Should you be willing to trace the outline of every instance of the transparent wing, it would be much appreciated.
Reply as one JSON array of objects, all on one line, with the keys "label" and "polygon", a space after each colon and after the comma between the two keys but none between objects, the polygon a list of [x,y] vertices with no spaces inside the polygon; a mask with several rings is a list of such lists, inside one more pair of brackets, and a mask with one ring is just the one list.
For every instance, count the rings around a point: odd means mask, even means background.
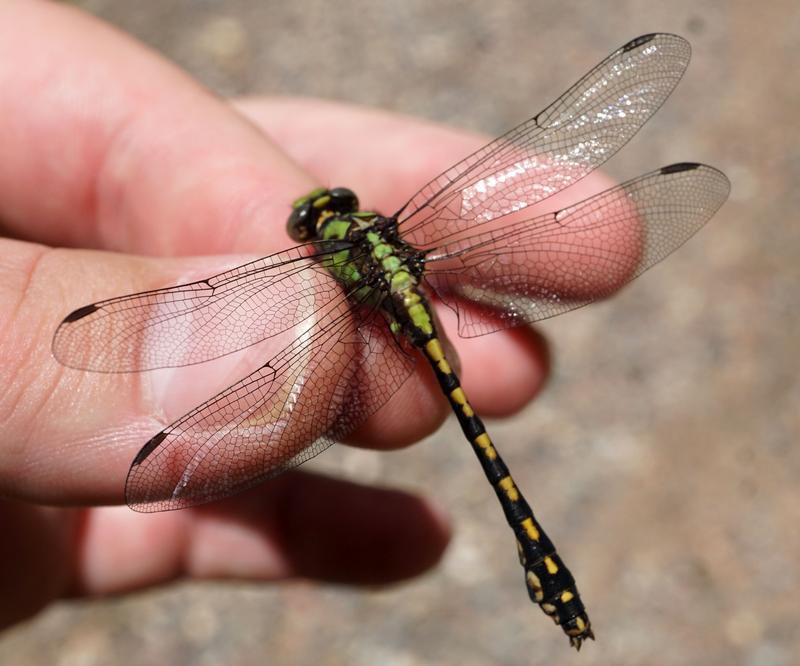
[{"label": "transparent wing", "polygon": [[[459,333],[466,337],[477,336],[514,325],[542,320],[582,306],[609,295],[678,248],[708,221],[727,198],[731,186],[724,174],[709,166],[693,163],[680,163],[649,173],[554,213],[515,222],[450,242],[432,252],[426,260],[426,278],[429,285],[459,315]],[[468,306],[463,299],[479,304],[483,309]]]},{"label": "transparent wing", "polygon": [[677,84],[689,63],[691,50],[687,41],[673,34],[650,34],[634,39],[613,53],[588,73],[546,109],[461,161],[427,184],[396,214],[405,240],[423,249],[439,244],[450,235],[472,230],[475,226],[535,204],[578,181],[607,160],[625,144],[662,104]]},{"label": "transparent wing", "polygon": [[126,500],[133,509],[146,512],[183,508],[232,495],[296,466],[321,452],[335,441],[343,439],[386,402],[413,371],[414,357],[404,352],[388,335],[384,319],[375,309],[357,308],[340,298],[317,312],[315,319],[304,321],[295,340],[257,371],[196,408],[151,439],[136,456],[126,481]]},{"label": "transparent wing", "polygon": [[309,246],[298,246],[193,283],[109,299],[80,308],[65,318],[54,335],[52,350],[58,362],[74,368],[105,372],[127,372],[188,365],[207,361],[247,347],[286,330],[309,316],[320,301],[342,298],[340,286],[317,262],[328,251],[319,249],[311,256]]}]

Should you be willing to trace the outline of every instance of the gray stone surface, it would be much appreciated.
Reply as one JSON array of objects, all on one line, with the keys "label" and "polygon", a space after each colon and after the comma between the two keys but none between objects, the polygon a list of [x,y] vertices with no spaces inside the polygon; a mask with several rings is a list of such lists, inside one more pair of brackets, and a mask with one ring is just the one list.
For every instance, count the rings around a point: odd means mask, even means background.
[{"label": "gray stone surface", "polygon": [[734,181],[731,200],[695,240],[614,300],[545,324],[555,355],[554,379],[541,399],[515,418],[489,424],[494,436],[578,578],[599,638],[575,656],[561,634],[525,599],[512,541],[478,469],[452,421],[428,441],[401,453],[377,454],[338,447],[313,464],[338,474],[367,469],[376,481],[439,494],[454,516],[457,533],[445,561],[429,575],[404,585],[370,591],[295,583],[283,585],[184,584],[113,600],[61,603],[0,637],[0,664],[40,664],[351,664],[675,664],[787,666],[800,663],[800,483],[800,388],[798,354],[800,327],[800,74],[800,9],[797,2],[580,2],[569,0],[470,2],[307,2],[180,0],[129,2],[89,0],[77,3],[155,47],[221,94],[298,94],[356,101],[494,134],[531,115],[609,51],[637,34],[661,29],[685,35],[694,46],[693,65],[672,99],[613,163],[610,173],[623,177],[685,158],[719,165]]}]

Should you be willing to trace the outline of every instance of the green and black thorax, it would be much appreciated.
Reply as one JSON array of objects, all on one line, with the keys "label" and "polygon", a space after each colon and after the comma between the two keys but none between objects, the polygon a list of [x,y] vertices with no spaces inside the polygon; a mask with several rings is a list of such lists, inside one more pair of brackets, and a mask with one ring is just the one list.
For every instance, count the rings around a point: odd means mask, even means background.
[{"label": "green and black thorax", "polygon": [[345,289],[351,301],[370,307],[379,307],[385,314],[395,335],[405,335],[414,346],[421,346],[436,335],[432,312],[420,284],[424,268],[424,252],[401,240],[396,219],[367,211],[359,211],[358,197],[348,188],[319,188],[293,202],[293,209],[287,224],[288,233],[296,242],[312,242],[325,252],[322,264]]}]

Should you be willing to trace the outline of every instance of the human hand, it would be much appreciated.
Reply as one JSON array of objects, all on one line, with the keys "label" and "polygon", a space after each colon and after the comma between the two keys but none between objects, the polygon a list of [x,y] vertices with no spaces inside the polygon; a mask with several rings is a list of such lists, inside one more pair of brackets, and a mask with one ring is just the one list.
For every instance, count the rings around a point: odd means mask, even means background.
[{"label": "human hand", "polygon": [[[75,307],[104,298],[194,279],[291,245],[283,230],[290,202],[319,183],[353,187],[367,209],[392,212],[424,182],[482,143],[478,138],[396,116],[317,101],[253,100],[232,104],[215,98],[170,64],[114,30],[65,6],[19,1],[0,6],[0,228],[7,238],[0,239],[0,365],[5,391],[0,398],[0,517],[5,536],[0,554],[0,625],[17,621],[62,596],[111,594],[157,584],[183,576],[272,580],[293,576],[366,584],[390,582],[415,575],[437,562],[450,536],[445,517],[428,501],[400,491],[372,488],[296,471],[222,503],[155,515],[137,515],[125,507],[96,507],[121,503],[126,471],[140,446],[163,426],[163,399],[148,375],[100,375],[64,369],[50,356],[50,337],[59,320]],[[525,328],[458,342],[465,386],[475,408],[485,416],[506,416],[526,404],[539,391],[547,370],[547,352],[541,337]],[[363,444],[379,449],[404,445],[432,432],[448,414],[428,375],[406,383],[364,430]],[[603,177],[593,176],[578,187],[595,192]],[[175,258],[225,254],[226,258]]]}]

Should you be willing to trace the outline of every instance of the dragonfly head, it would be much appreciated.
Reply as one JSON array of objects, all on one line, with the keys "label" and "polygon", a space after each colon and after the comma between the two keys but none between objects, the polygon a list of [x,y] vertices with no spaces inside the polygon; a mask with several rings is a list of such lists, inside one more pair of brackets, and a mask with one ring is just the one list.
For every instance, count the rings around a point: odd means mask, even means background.
[{"label": "dragonfly head", "polygon": [[296,200],[292,205],[292,211],[287,222],[287,232],[292,239],[297,242],[311,241],[316,238],[320,222],[332,215],[339,216],[357,212],[359,207],[359,201],[354,192],[349,189],[340,187],[331,189],[319,188]]}]

